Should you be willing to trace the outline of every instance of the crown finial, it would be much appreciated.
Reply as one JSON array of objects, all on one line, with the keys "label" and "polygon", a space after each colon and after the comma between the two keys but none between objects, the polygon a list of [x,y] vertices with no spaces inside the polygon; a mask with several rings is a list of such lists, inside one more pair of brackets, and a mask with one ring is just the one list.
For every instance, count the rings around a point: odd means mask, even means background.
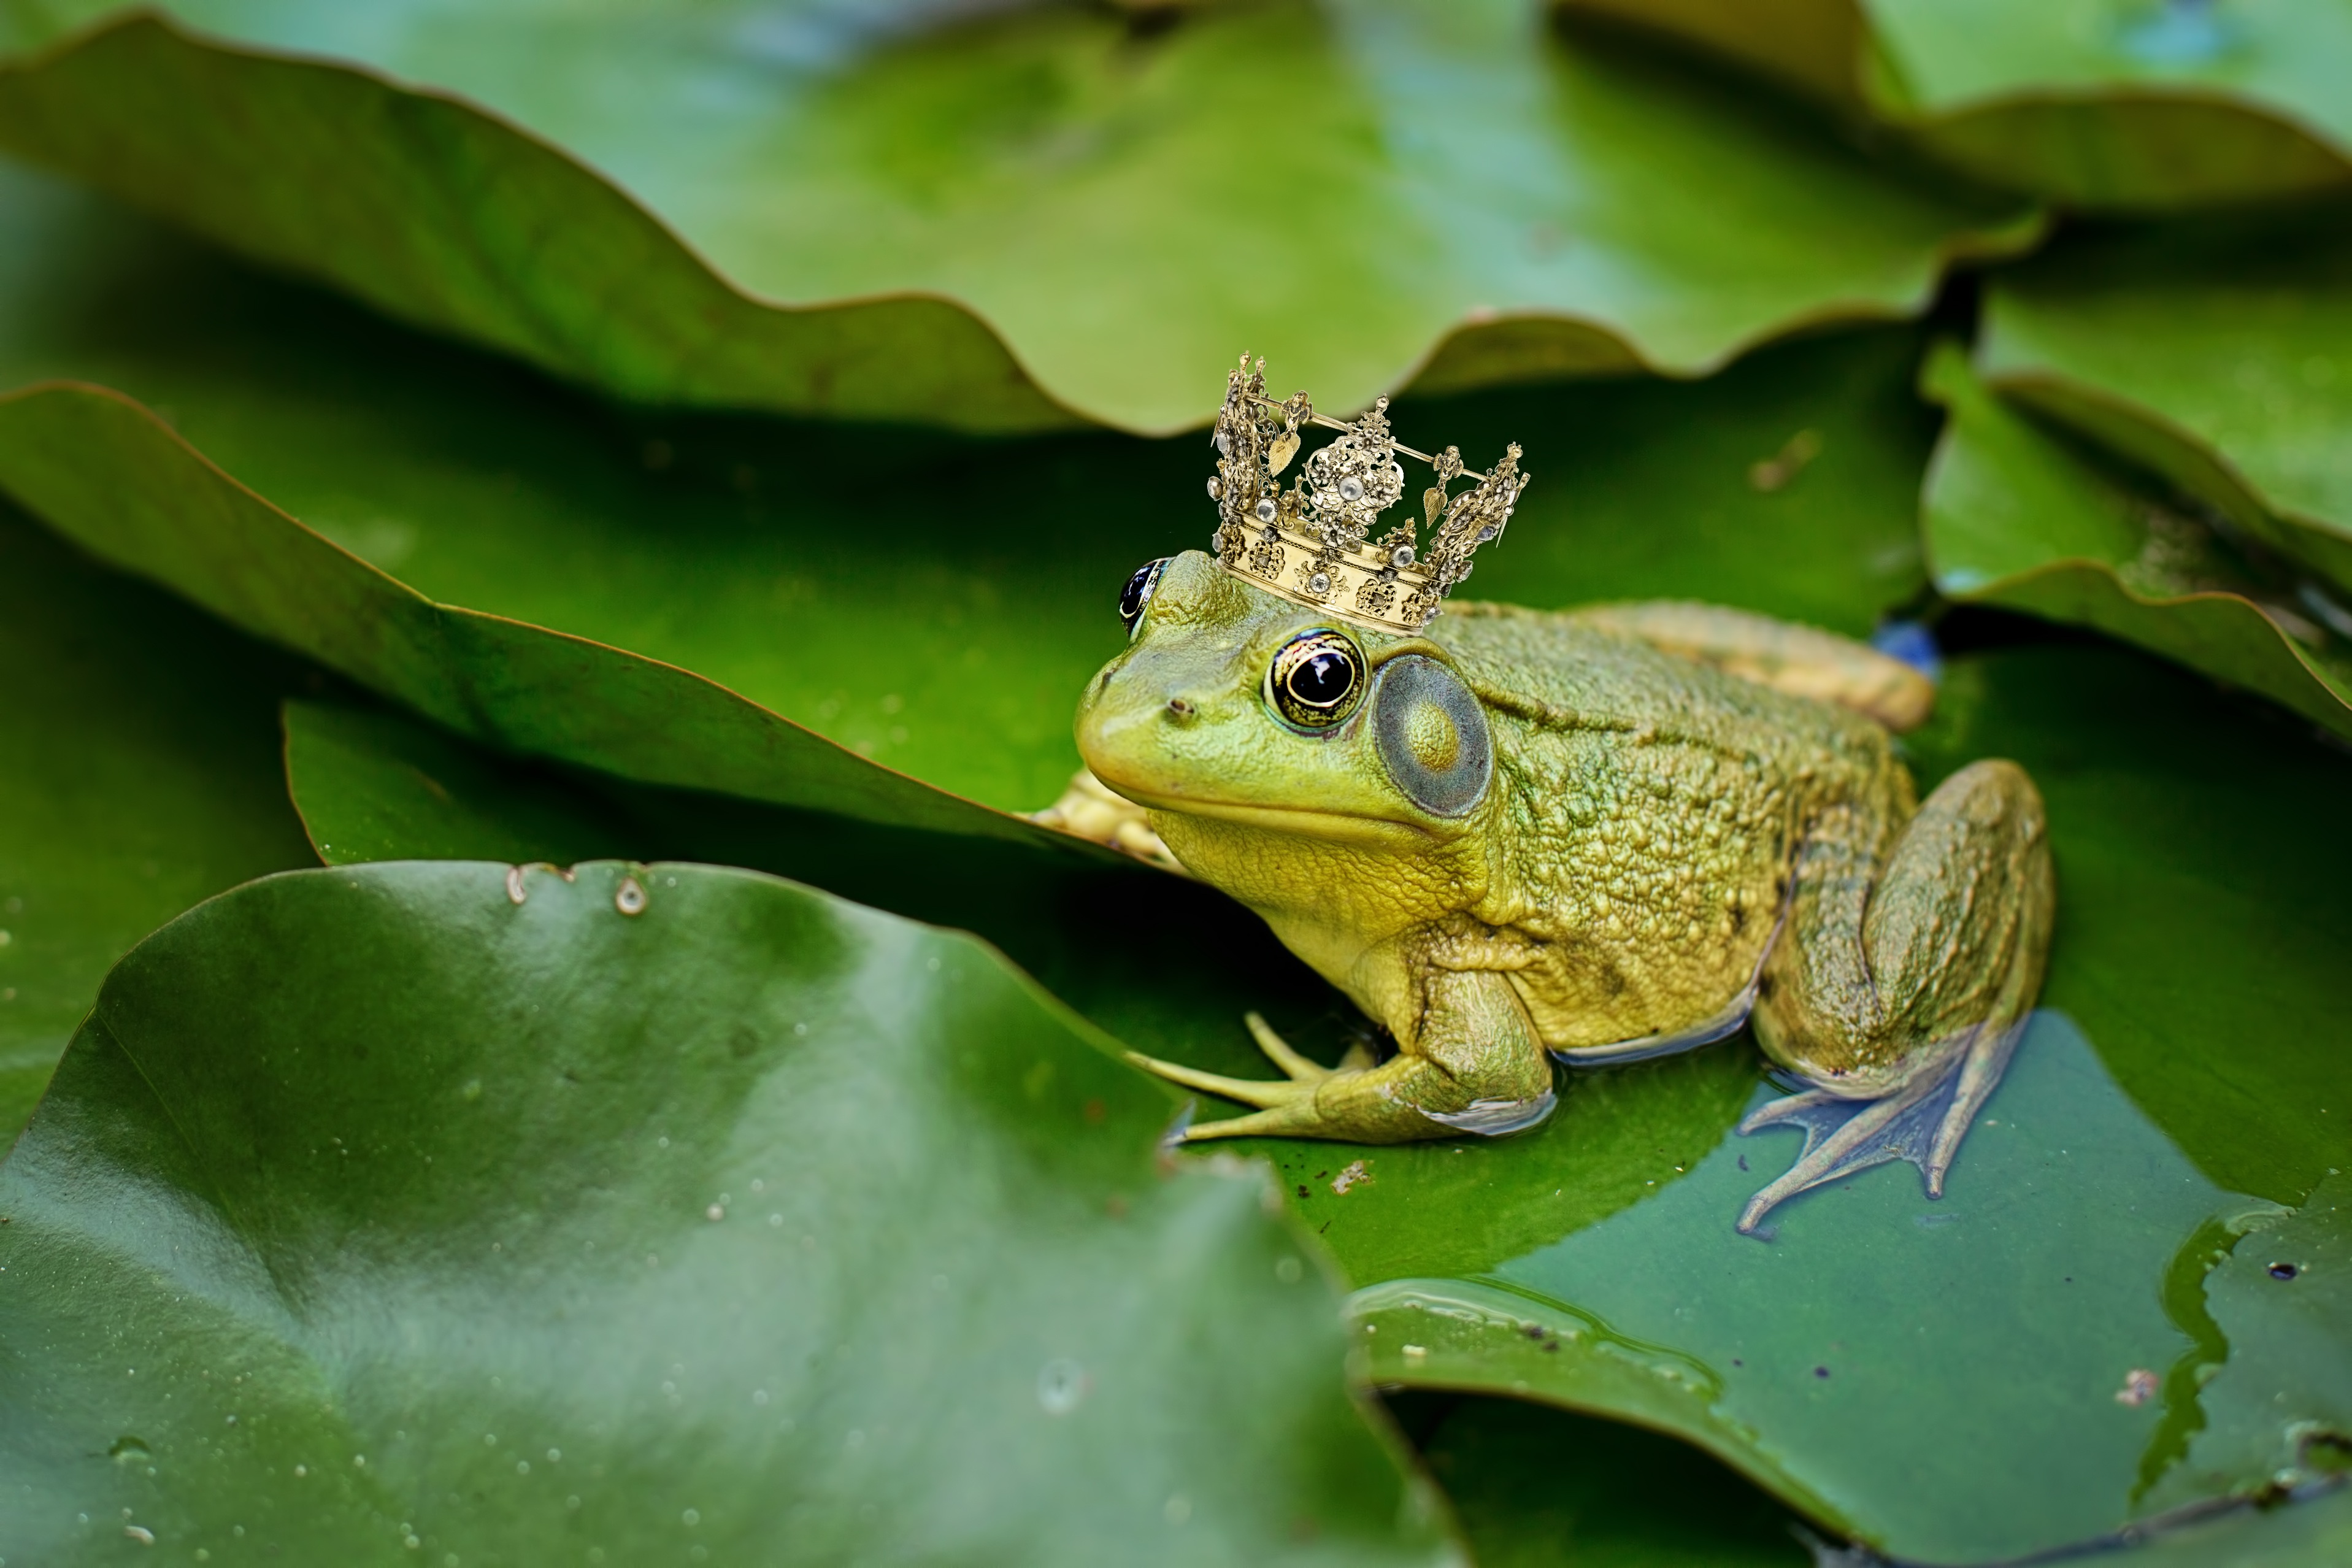
[{"label": "crown finial", "polygon": [[[1220,512],[1212,547],[1223,567],[1263,589],[1368,627],[1400,634],[1418,633],[1435,614],[1451,588],[1470,575],[1472,553],[1500,537],[1531,477],[1518,471],[1517,444],[1486,474],[1467,470],[1453,446],[1433,457],[1397,444],[1389,428],[1386,396],[1352,424],[1317,415],[1304,391],[1280,402],[1265,396],[1265,362],[1242,355],[1211,437],[1220,457],[1208,489]],[[1429,538],[1423,546],[1409,520],[1370,537],[1382,514],[1405,493],[1401,455],[1431,465],[1434,481],[1421,496]],[[1310,424],[1339,431],[1339,437],[1309,456],[1285,491],[1278,481],[1300,447],[1300,426]],[[1451,482],[1465,475],[1475,482],[1469,489],[1449,494]]]}]

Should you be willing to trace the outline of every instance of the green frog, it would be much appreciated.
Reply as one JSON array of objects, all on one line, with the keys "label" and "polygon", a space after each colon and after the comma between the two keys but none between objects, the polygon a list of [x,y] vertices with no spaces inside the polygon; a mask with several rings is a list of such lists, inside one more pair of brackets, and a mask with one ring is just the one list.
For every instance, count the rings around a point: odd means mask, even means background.
[{"label": "green frog", "polygon": [[1740,1131],[1790,1123],[1805,1131],[1804,1150],[1738,1216],[1745,1233],[1791,1195],[1890,1159],[1913,1161],[1937,1197],[1964,1135],[2004,1070],[2042,981],[2055,896],[2042,802],[2026,772],[2009,761],[1977,761],[1920,801],[1891,733],[1925,717],[1934,688],[1911,668],[1844,638],[1726,608],[1657,603],[1549,613],[1483,603],[1450,603],[1416,632],[1371,628],[1260,587],[1213,555],[1188,552],[1146,568],[1128,588],[1129,644],[1086,688],[1076,725],[1090,775],[1065,804],[1090,834],[1173,862],[1260,913],[1284,944],[1350,998],[1394,1043],[1384,1060],[1360,1047],[1329,1068],[1296,1051],[1255,1015],[1245,1021],[1281,1078],[1255,1082],[1137,1056],[1161,1078],[1254,1109],[1188,1128],[1189,1140],[1277,1135],[1374,1143],[1511,1132],[1539,1122],[1554,1105],[1554,1060],[1588,1068],[1689,1049],[1750,1027],[1766,1055],[1806,1087],[1751,1114]]}]

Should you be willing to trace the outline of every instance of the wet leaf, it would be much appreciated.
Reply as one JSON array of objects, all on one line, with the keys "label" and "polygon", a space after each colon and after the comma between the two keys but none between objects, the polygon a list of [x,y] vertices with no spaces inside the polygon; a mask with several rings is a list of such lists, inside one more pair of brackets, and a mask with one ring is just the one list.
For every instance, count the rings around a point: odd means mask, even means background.
[{"label": "wet leaf", "polygon": [[[167,414],[179,436],[262,498],[452,611],[433,610],[241,495],[135,411],[79,393],[38,392],[0,414],[0,482],[86,538],[246,626],[310,649],[362,681],[483,738],[630,775],[929,823],[971,818],[680,675],[485,618],[528,622],[688,669],[878,763],[1010,810],[1051,802],[1078,763],[1069,724],[1082,685],[1118,647],[1117,590],[1139,562],[1205,542],[1213,523],[1203,444],[1093,436],[983,447],[884,429],[709,420],[628,423],[509,367],[395,331],[311,291],[256,279],[143,221],[37,177],[0,184],[17,248],[0,281],[0,386],[62,377],[114,386]],[[1859,633],[1924,584],[1913,516],[1933,425],[1907,392],[1917,345],[1910,331],[1880,329],[1774,348],[1696,385],[1635,380],[1406,402],[1395,410],[1403,438],[1489,453],[1520,439],[1538,477],[1505,547],[1486,552],[1475,587],[1500,598],[1549,605],[1651,595],[1712,597]],[[446,684],[512,643],[562,667],[504,666],[496,690],[462,700]],[[1756,489],[1748,470],[1810,429],[1820,454],[1778,490]]]},{"label": "wet leaf", "polygon": [[[1,1178],[8,1426],[1,1448],[16,1550],[48,1563],[118,1561],[127,1522],[171,1550],[383,1563],[710,1554],[1104,1561],[1428,1563],[1453,1558],[1424,1498],[1345,1390],[1333,1294],[1247,1173],[1159,1172],[1150,1150],[1170,1104],[983,947],[751,874],[668,864],[532,874],[518,905],[498,864],[324,868],[252,883],[166,927],[120,966]],[[1239,1388],[1255,1418],[1224,1420]]]},{"label": "wet leaf", "polygon": [[1988,384],[2163,477],[2252,537],[2331,583],[2336,602],[2352,602],[2352,213],[2339,204],[2325,210],[2227,221],[2216,218],[2115,230],[2074,240],[2051,258],[2003,276],[1988,292],[1979,362]]},{"label": "wet leaf", "polygon": [[[1981,755],[2015,757],[2045,793],[2060,885],[2059,927],[2042,1013],[1961,1154],[1941,1204],[1927,1201],[1908,1167],[1889,1166],[1796,1203],[1767,1243],[1734,1232],[1739,1206],[1794,1153],[1788,1139],[1730,1133],[1740,1110],[1772,1097],[1745,1045],[1568,1079],[1553,1122],[1517,1139],[1385,1148],[1267,1143],[1296,1207],[1358,1283],[1359,1331],[1380,1380],[1520,1394],[1634,1421],[1696,1442],[1818,1521],[1907,1559],[1964,1563],[2097,1540],[2155,1507],[2140,1494],[2147,1455],[2174,1435],[2163,1399],[2118,1400],[2138,1371],[2166,1375],[2199,1351],[2198,1329],[2164,1283],[2208,1225],[2258,1200],[2299,1204],[2329,1168],[2352,1164],[2351,1079],[2336,1049],[2340,960],[2352,927],[2332,890],[2351,869],[2327,830],[2352,765],[2287,727],[2133,655],[2093,647],[2053,647],[1954,660],[1935,721],[1909,739],[1925,783]],[[1577,1155],[1613,1129],[1624,1142],[1580,1166]],[[1681,1075],[1650,1100],[1643,1075]],[[2262,781],[2263,809],[2244,810],[2249,780]]]},{"label": "wet leaf", "polygon": [[2225,1360],[2203,1372],[2196,1400],[2200,1420],[2188,1436],[2187,1455],[2156,1489],[2159,1500],[2199,1495],[2232,1484],[2304,1484],[2352,1468],[2352,1216],[2345,1208],[2352,1182],[2333,1171],[2302,1208],[2252,1215],[2238,1222],[2235,1244],[2203,1279],[2204,1305],[2230,1350]]},{"label": "wet leaf", "polygon": [[274,711],[280,693],[303,688],[308,672],[147,586],[100,570],[5,502],[0,502],[0,667],[8,672],[0,710],[0,1142],[14,1141],[109,968],[142,936],[193,904],[255,876],[316,863],[286,802]]},{"label": "wet leaf", "polygon": [[2339,87],[2352,62],[2352,21],[2328,0],[2219,6],[2194,0],[2083,0],[2061,6],[2005,0],[1559,0],[1562,9],[1664,29],[1749,64],[1836,103],[1870,111],[1947,161],[1986,180],[2092,208],[2168,208],[2339,190],[2352,181],[2352,110]]},{"label": "wet leaf", "polygon": [[2161,484],[2100,461],[1984,388],[1958,350],[1947,347],[1931,361],[1926,385],[1951,414],[1922,500],[1925,531],[1937,586],[1953,599],[1995,604],[2093,626],[2273,699],[2338,734],[2352,734],[2352,641],[2336,626],[2333,596],[2305,572],[2229,531],[2227,520],[2186,502]]},{"label": "wet leaf", "polygon": [[781,5],[623,6],[562,20],[528,5],[369,7],[190,0],[163,21],[82,0],[0,24],[16,62],[0,80],[0,139],[271,261],[328,279],[399,316],[492,342],[560,373],[640,399],[1014,428],[1078,416],[1157,432],[1201,425],[1223,368],[1246,345],[1329,408],[1355,407],[1418,374],[1432,387],[1641,366],[1694,374],[1794,326],[1916,313],[1949,257],[2014,252],[2035,224],[2015,202],[1937,191],[1865,161],[1822,121],[1636,53],[1550,37],[1538,11],[1511,0],[1216,6],[1155,30],[1104,8]]}]

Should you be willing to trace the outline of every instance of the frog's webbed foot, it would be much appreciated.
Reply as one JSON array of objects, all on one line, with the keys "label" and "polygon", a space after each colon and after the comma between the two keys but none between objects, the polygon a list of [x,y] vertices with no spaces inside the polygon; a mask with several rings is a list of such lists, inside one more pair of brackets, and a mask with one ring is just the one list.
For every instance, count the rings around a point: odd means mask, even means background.
[{"label": "frog's webbed foot", "polygon": [[1737,1224],[1741,1234],[1754,1234],[1769,1212],[1789,1197],[1891,1161],[1906,1160],[1921,1170],[1929,1197],[1940,1199],[1947,1173],[1969,1126],[1996,1087],[2026,1023],[2021,1019],[2005,1026],[1988,1024],[1925,1064],[1923,1069],[1877,1100],[1847,1100],[1817,1089],[1791,1095],[1757,1109],[1737,1129],[1743,1135],[1777,1126],[1798,1126],[1805,1134],[1805,1145],[1789,1172],[1754,1194]]},{"label": "frog's webbed foot", "polygon": [[1190,876],[1150,826],[1145,809],[1113,793],[1084,767],[1076,773],[1061,796],[1051,805],[1029,815],[1032,821],[1047,827],[1095,842],[1161,868]]}]

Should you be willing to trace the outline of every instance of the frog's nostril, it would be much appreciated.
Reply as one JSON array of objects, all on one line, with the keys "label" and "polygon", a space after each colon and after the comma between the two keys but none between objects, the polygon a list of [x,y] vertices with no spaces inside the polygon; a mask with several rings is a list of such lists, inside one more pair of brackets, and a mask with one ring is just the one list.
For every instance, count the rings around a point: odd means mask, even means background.
[{"label": "frog's nostril", "polygon": [[1195,712],[1194,705],[1187,700],[1181,697],[1171,698],[1167,705],[1168,710],[1171,716],[1181,719],[1189,718]]}]

